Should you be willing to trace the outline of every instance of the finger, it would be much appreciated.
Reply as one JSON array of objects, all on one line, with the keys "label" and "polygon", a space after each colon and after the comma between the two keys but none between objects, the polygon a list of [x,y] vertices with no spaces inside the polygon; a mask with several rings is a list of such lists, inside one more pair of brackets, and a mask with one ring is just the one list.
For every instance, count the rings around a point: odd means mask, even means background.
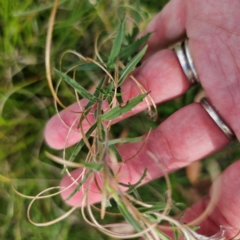
[{"label": "finger", "polygon": [[152,20],[147,27],[141,34],[142,36],[150,32],[152,33],[147,43],[148,45],[148,49],[146,54],[144,57],[145,59],[154,53],[159,50],[167,47],[185,37],[186,33],[185,32],[185,28],[187,16],[187,12],[186,1],[180,0],[171,0],[163,9],[163,10],[156,15]]},{"label": "finger", "polygon": [[[136,183],[142,175],[145,169],[147,169],[147,175],[143,182],[147,182],[157,178],[163,175],[162,170],[158,163],[159,162],[167,172],[171,172],[175,170],[183,167],[196,160],[198,160],[220,149],[227,144],[229,140],[212,120],[200,104],[195,103],[181,109],[172,115],[157,128],[151,134],[145,145],[137,155],[128,161],[126,161],[137,153],[143,144],[141,143],[130,143],[123,145],[118,149],[123,159],[126,163],[122,165],[121,171],[119,175],[119,180],[125,183]],[[66,203],[73,205],[80,204],[82,193],[78,192]],[[93,183],[93,191],[91,195],[91,201],[96,202],[100,200],[102,196],[98,193],[95,193],[96,187]],[[69,177],[65,177],[61,183],[61,187],[67,187],[73,182]],[[66,199],[74,189],[73,187],[62,193],[63,199]],[[81,173],[81,168],[72,172],[75,177]],[[154,161],[148,154],[149,151],[155,156],[158,161]]]},{"label": "finger", "polygon": [[[226,238],[229,239],[233,238],[239,232],[240,228],[240,183],[239,181],[240,161],[237,161],[225,170],[219,179],[217,184],[221,186],[219,196],[219,198],[216,203],[216,206],[206,219],[199,224],[200,226],[199,233],[204,235],[209,236],[216,234],[220,229],[220,225],[226,232]],[[189,222],[195,219],[201,215],[204,211],[208,205],[211,198],[211,193],[195,204],[190,208],[186,211],[182,219],[183,222]],[[239,235],[238,237],[235,239],[239,239]]]},{"label": "finger", "polygon": [[[221,42],[216,42],[212,43],[213,39],[207,39],[209,40],[199,41],[189,40],[189,47],[193,57],[194,64],[198,73],[201,84],[210,100],[212,104],[218,112],[221,117],[233,130],[238,139],[240,139],[240,130],[239,126],[240,122],[240,103],[239,105],[240,97],[240,89],[239,87],[240,79],[238,75],[240,63],[235,60],[239,58],[236,53],[232,53],[231,49],[234,49],[234,46],[226,45]],[[224,61],[223,58],[223,52],[224,54]]]},{"label": "finger", "polygon": [[[214,3],[207,1],[195,1],[171,0],[166,6],[151,22],[143,33],[153,32],[148,42],[149,47],[145,59],[158,50],[168,46],[174,43],[186,35],[189,39],[189,47],[192,57],[193,62],[201,84],[215,108],[218,110],[221,117],[233,130],[240,140],[240,130],[239,126],[240,122],[240,87],[240,77],[239,79],[240,68],[239,51],[238,46],[240,31],[238,27],[239,19],[239,14],[237,10],[240,6],[240,1],[235,1],[230,5],[224,1]],[[231,12],[231,25],[221,16],[228,16]]]},{"label": "finger", "polygon": [[[136,78],[150,94],[156,104],[176,97],[186,92],[189,88],[189,84],[184,75],[181,69],[178,61],[173,51],[171,50],[164,50],[157,53],[143,63],[141,67],[135,70],[133,74]],[[82,136],[77,128],[78,124],[77,118],[79,118],[79,114],[73,113],[67,110],[63,110],[60,114],[60,116],[54,116],[47,124],[45,130],[45,139],[49,146],[56,149],[62,149],[66,143],[66,147],[76,143],[80,140]],[[136,96],[141,93],[139,89],[132,79],[128,78],[121,87],[121,91],[123,94],[123,100],[127,101],[127,100]],[[130,116],[144,110],[147,106],[145,102],[143,102],[136,107],[129,113],[125,114],[124,117],[118,118],[117,121]],[[88,120],[84,120],[83,125],[84,132],[87,130],[94,119],[93,114],[89,114]],[[70,109],[77,112],[82,111],[87,102],[83,100],[80,107],[76,104],[72,105]],[[66,141],[66,137],[69,131],[69,127],[76,121],[73,127],[73,131],[69,135],[67,143]]]}]

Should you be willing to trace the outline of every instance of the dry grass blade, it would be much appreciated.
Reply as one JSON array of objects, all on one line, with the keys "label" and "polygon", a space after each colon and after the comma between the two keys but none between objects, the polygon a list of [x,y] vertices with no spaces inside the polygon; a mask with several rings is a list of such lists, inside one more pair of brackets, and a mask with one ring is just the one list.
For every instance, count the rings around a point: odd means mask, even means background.
[{"label": "dry grass blade", "polygon": [[51,51],[52,35],[54,23],[56,15],[59,2],[59,0],[55,0],[53,8],[50,16],[48,29],[46,43],[45,58],[46,76],[48,81],[49,87],[51,90],[53,96],[60,105],[65,108],[65,107],[59,99],[54,89],[51,74]]},{"label": "dry grass blade", "polygon": [[67,212],[58,218],[48,222],[42,223],[37,223],[32,220],[30,215],[30,211],[32,206],[35,201],[40,199],[41,195],[48,191],[58,188],[60,187],[53,187],[51,188],[45,189],[45,190],[41,192],[32,199],[28,207],[27,212],[27,217],[29,221],[30,222],[34,225],[40,227],[44,227],[49,226],[58,222],[61,221],[66,218],[74,211],[78,208],[78,206],[74,207],[73,207]]}]

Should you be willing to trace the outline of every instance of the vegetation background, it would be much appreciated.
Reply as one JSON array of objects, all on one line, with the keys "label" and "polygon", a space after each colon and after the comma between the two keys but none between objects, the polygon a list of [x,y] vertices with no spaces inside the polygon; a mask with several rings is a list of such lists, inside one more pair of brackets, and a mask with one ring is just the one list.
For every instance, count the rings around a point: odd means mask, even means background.
[{"label": "vegetation background", "polygon": [[[29,222],[26,216],[26,209],[30,201],[15,194],[11,185],[11,181],[17,190],[28,195],[34,195],[51,186],[57,186],[62,176],[60,167],[45,157],[44,151],[48,151],[58,155],[58,152],[51,149],[44,143],[43,136],[44,127],[48,119],[55,114],[52,96],[45,77],[45,63],[44,59],[47,27],[50,14],[54,0],[0,0],[0,239],[7,240],[39,240],[54,239],[58,240],[93,239],[110,239],[88,225],[84,222],[79,211],[75,211],[71,216],[64,220],[51,226],[42,228],[34,226]],[[166,4],[168,0],[141,0],[137,1],[125,0],[61,0],[59,6],[53,33],[53,39],[51,60],[53,67],[59,67],[59,57],[65,50],[72,49],[77,51],[86,56],[92,56],[94,52],[94,42],[97,32],[105,31],[106,36],[114,33],[118,27],[119,21],[116,16],[127,13],[133,15],[139,19],[139,26],[142,30],[151,18]],[[192,181],[188,171],[184,169],[170,175],[172,185],[174,201],[181,203],[179,208],[183,209],[195,201],[209,189],[210,182],[203,163],[213,158],[218,160],[222,170],[240,155],[236,143],[233,143],[219,153],[203,160],[201,164],[192,167],[196,180]],[[194,101],[196,94],[200,91],[200,87],[195,87],[183,96],[158,107],[159,115],[157,122],[149,121],[143,113],[124,121],[113,128],[113,133],[116,137],[121,135],[138,136],[148,131],[149,127],[155,127],[161,122],[178,109]],[[42,222],[51,220],[63,214],[69,207],[64,204],[58,196],[51,199],[37,202],[30,213],[35,221]],[[142,197],[147,199],[164,198],[165,185],[164,180],[160,179],[151,183],[147,186],[141,187],[139,191]],[[82,85],[88,88],[94,85],[97,76],[93,71],[78,73]],[[75,101],[71,91],[65,84],[60,89],[59,96],[66,105]],[[70,65],[77,60],[73,57],[66,60],[66,66]],[[110,217],[105,220],[110,222],[117,221],[116,217]]]}]

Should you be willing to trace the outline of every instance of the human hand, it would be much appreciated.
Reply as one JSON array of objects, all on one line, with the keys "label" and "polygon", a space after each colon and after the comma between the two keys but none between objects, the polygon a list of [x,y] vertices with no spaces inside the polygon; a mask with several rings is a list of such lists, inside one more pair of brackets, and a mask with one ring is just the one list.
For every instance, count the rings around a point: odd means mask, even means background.
[{"label": "human hand", "polygon": [[[232,129],[238,139],[240,139],[240,67],[239,48],[240,32],[239,23],[240,17],[238,11],[240,4],[239,0],[234,0],[230,3],[225,0],[200,1],[194,0],[171,0],[166,6],[152,21],[143,33],[154,32],[148,41],[149,47],[145,59],[141,67],[135,70],[133,74],[144,87],[151,92],[151,96],[157,104],[184,94],[190,87],[185,75],[173,50],[163,49],[187,36],[189,40],[189,47],[200,82],[206,92],[208,97],[220,116]],[[229,140],[200,104],[194,103],[179,110],[171,116],[156,129],[151,134],[142,151],[122,167],[120,175],[124,181],[133,183],[140,178],[144,169],[148,168],[148,174],[145,181],[149,181],[162,176],[161,172],[154,161],[147,155],[149,149],[161,162],[165,169],[169,172],[176,170],[219,150],[227,144]],[[201,223],[199,232],[205,235],[211,235],[219,231],[219,225],[229,228],[227,237],[232,238],[240,228],[240,196],[240,184],[238,180],[240,162],[236,162],[223,173],[221,179],[221,194],[214,210],[208,218]],[[45,132],[46,141],[53,148],[60,149],[64,147],[65,139],[69,129],[63,125],[56,115],[48,122]],[[211,193],[209,195],[186,211],[183,220],[187,222],[200,215],[211,198]],[[137,88],[132,87],[132,82],[128,78],[121,87],[125,101],[141,93]],[[119,151],[125,160],[134,154],[142,143],[130,143],[120,146]],[[76,118],[76,114],[65,111],[61,111],[61,117],[69,127]],[[71,132],[67,146],[72,145],[81,139],[81,133]],[[82,193],[78,192],[67,203],[71,205],[76,205],[80,198]],[[147,108],[143,102],[133,111],[126,116],[132,115]],[[94,192],[91,196],[92,203],[101,200],[101,195]],[[68,186],[71,182],[68,176],[61,181],[61,186]],[[73,188],[62,194],[64,200],[72,192]],[[81,170],[79,169],[72,172],[73,177],[78,176]],[[80,107],[76,104],[71,106],[72,110],[78,111]],[[86,120],[84,124],[85,131],[90,127]]]}]

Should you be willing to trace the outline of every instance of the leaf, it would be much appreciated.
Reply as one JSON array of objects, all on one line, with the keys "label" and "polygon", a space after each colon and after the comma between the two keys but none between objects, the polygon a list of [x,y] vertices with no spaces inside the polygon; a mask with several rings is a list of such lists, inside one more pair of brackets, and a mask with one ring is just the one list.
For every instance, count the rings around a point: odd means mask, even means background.
[{"label": "leaf", "polygon": [[115,146],[116,145],[110,145],[109,147],[110,149],[114,154],[118,162],[122,162],[122,158],[118,150]]},{"label": "leaf", "polygon": [[130,188],[126,191],[129,193],[130,193],[136,189],[141,183],[144,178],[146,177],[147,169],[145,169],[140,179],[136,183],[132,185],[133,184],[128,184],[120,183],[118,184],[125,187],[129,187]]},{"label": "leaf", "polygon": [[[101,90],[104,84],[104,80],[106,79],[102,78],[97,87],[95,91],[94,92],[93,96],[97,98],[99,98],[101,92],[99,90],[100,88]],[[85,107],[85,109],[88,109],[90,107],[95,103],[93,102],[88,102],[88,103]]]},{"label": "leaf", "polygon": [[102,120],[112,120],[116,118],[129,111],[138,104],[143,101],[143,99],[148,95],[146,94],[141,94],[136,97],[131,99],[127,102],[126,101],[125,106],[121,105],[117,106],[113,108],[107,112],[105,113],[101,116]]},{"label": "leaf", "polygon": [[120,53],[119,56],[120,59],[122,59],[126,58],[130,56],[139,50],[141,46],[145,44],[151,35],[153,33],[149,33],[147,34],[124,48],[123,49]]},{"label": "leaf", "polygon": [[83,61],[79,61],[77,62],[76,62],[70,65],[63,68],[66,72],[69,69],[76,69],[76,71],[92,71],[101,70],[101,68],[96,64],[91,62],[91,63]]},{"label": "leaf", "polygon": [[103,94],[103,99],[111,98],[114,94],[114,90],[113,92],[114,86],[114,82],[110,82],[110,84],[105,88],[107,89],[99,88],[97,86],[97,90]]},{"label": "leaf", "polygon": [[152,207],[141,207],[137,209],[142,213],[153,212],[159,212],[163,211],[166,207],[166,203],[156,202],[158,203],[148,203],[152,205]]},{"label": "leaf", "polygon": [[124,217],[136,230],[136,231],[141,232],[143,230],[142,227],[141,227],[139,222],[135,220],[131,213],[130,213],[126,207],[122,204],[123,205],[118,205],[118,208],[121,213]]},{"label": "leaf", "polygon": [[65,74],[61,72],[56,69],[54,70],[56,74],[57,74],[72,87],[83,97],[85,98],[91,102],[96,102],[97,100],[97,98],[91,94],[84,88],[71,78]]},{"label": "leaf", "polygon": [[[174,231],[173,229],[174,235],[174,240],[178,240],[179,238],[179,232],[176,228]],[[170,224],[174,229],[175,225],[174,224],[170,222]]]},{"label": "leaf", "polygon": [[[78,154],[81,150],[82,148],[85,144],[84,140],[82,138],[75,146],[74,150],[73,150],[71,155],[69,159],[70,162],[74,161],[74,160]],[[88,139],[96,128],[97,126],[97,122],[93,124],[89,129],[86,134],[85,134]],[[67,167],[64,167],[61,173],[63,174],[65,172],[66,168]]]},{"label": "leaf", "polygon": [[147,169],[145,169],[141,177],[138,181],[138,182],[130,186],[130,188],[128,190],[129,194],[130,193],[139,186],[145,177],[146,177],[147,173]]},{"label": "leaf", "polygon": [[139,27],[135,26],[134,26],[132,30],[132,31],[131,35],[130,33],[126,34],[126,36],[125,37],[128,43],[128,45],[132,44],[136,39],[136,38],[139,33]]},{"label": "leaf", "polygon": [[158,234],[159,238],[159,239],[164,240],[171,240],[173,239],[168,236],[163,232],[159,230],[157,230],[156,233]]},{"label": "leaf", "polygon": [[134,227],[137,232],[141,232],[143,229],[139,221],[138,221],[134,218],[132,213],[128,210],[126,206],[118,196],[114,195],[113,196],[113,197],[117,204],[118,208],[120,212],[127,221]]},{"label": "leaf", "polygon": [[139,194],[137,189],[134,189],[132,192],[136,199],[140,201],[142,201],[140,194]]},{"label": "leaf", "polygon": [[[81,150],[82,148],[85,144],[83,139],[81,139],[77,144],[74,149],[69,159],[69,161],[74,161],[75,158]],[[86,138],[89,138],[93,132],[96,128],[97,126],[97,122],[93,124],[89,129],[85,135],[86,135]]]},{"label": "leaf", "polygon": [[135,57],[131,60],[123,70],[121,73],[121,77],[120,75],[118,86],[119,86],[123,83],[126,78],[130,73],[131,72],[132,72],[141,59],[145,53],[147,49],[148,46],[146,45]]},{"label": "leaf", "polygon": [[109,69],[110,68],[114,68],[114,64],[119,54],[123,40],[124,34],[124,21],[122,21],[119,27],[114,41],[113,46],[111,50],[107,65]]},{"label": "leaf", "polygon": [[103,163],[93,162],[80,162],[80,164],[81,164],[85,167],[92,170],[93,171],[99,172],[100,171],[103,169]]},{"label": "leaf", "polygon": [[119,86],[117,89],[117,96],[116,96],[118,103],[122,104],[123,102],[122,96],[121,89]]},{"label": "leaf", "polygon": [[[131,210],[133,209],[128,209],[128,208],[124,202],[120,199],[119,198],[119,197],[114,194],[113,197],[117,204],[118,208],[120,212],[127,221],[134,227],[137,232],[140,232],[144,230],[144,222],[146,222],[141,219],[141,221],[137,216],[133,216],[135,215],[134,212],[136,212]],[[157,235],[158,233],[161,237],[163,236],[164,238],[160,238],[158,239],[168,240],[172,240],[169,238],[165,238],[166,235],[164,237],[163,233],[161,234],[156,228],[155,231],[157,231]],[[147,239],[147,238],[144,233],[142,236],[142,237]],[[132,207],[134,207],[133,205]]]},{"label": "leaf", "polygon": [[88,170],[88,171],[85,175],[81,182],[79,183],[68,197],[66,200],[66,201],[70,200],[73,196],[73,194],[74,196],[76,192],[79,191],[82,186],[86,181],[90,175],[93,171],[92,170]]},{"label": "leaf", "polygon": [[97,65],[93,63],[85,63],[81,65],[76,68],[77,71],[92,71],[101,70],[101,68]]},{"label": "leaf", "polygon": [[140,142],[142,139],[142,137],[136,137],[134,138],[121,138],[110,140],[108,143],[109,146],[120,143],[124,143],[131,142],[131,143],[136,142]]},{"label": "leaf", "polygon": [[135,9],[136,9],[134,16],[134,21],[137,23],[141,22],[141,18],[139,13],[141,13],[141,5],[139,0],[137,0],[136,3]]},{"label": "leaf", "polygon": [[[143,216],[148,219],[149,222],[153,223],[157,221],[157,216],[153,215],[152,216],[150,212],[150,214],[148,213],[143,213]],[[162,240],[161,237],[160,239]]]}]

